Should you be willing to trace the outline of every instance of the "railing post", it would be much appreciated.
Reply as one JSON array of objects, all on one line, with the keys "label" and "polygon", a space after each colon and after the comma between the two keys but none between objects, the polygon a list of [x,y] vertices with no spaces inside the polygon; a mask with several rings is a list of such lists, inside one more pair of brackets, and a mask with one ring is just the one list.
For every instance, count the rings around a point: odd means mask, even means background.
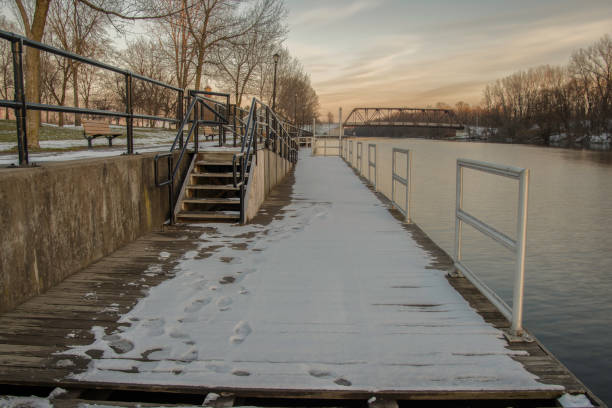
[{"label": "railing post", "polygon": [[257,110],[257,106],[255,105],[253,112],[254,124],[253,122],[254,128],[253,140],[254,146],[254,152],[256,152],[257,148],[257,133],[259,125],[258,115]]},{"label": "railing post", "polygon": [[[178,129],[183,120],[184,116],[184,93],[183,89],[178,91],[177,112],[177,129]],[[184,141],[183,140],[183,133],[182,130],[180,135],[179,142],[179,148],[181,148],[182,149]]]},{"label": "railing post", "polygon": [[461,252],[462,238],[462,222],[457,215],[463,204],[463,167],[457,163],[456,172],[456,205],[455,228],[454,253],[456,262],[461,261],[462,256]]},{"label": "railing post", "polygon": [[127,72],[125,77],[126,89],[126,113],[129,115],[126,117],[127,143],[127,154],[134,154],[133,139],[133,116],[132,95],[133,97],[132,88],[132,76],[131,72]]},{"label": "railing post", "polygon": [[268,148],[270,147],[270,119],[269,108],[266,107],[266,132],[265,147]]},{"label": "railing post", "polygon": [[410,202],[411,196],[411,192],[412,184],[411,186],[412,172],[412,151],[408,149],[407,158],[406,173],[407,177],[406,196],[405,201],[406,199],[406,221],[411,223],[411,207]]},{"label": "railing post", "polygon": [[511,327],[512,334],[519,336],[523,333],[522,323],[524,286],[525,259],[526,249],[526,234],[528,199],[529,170],[525,169],[521,174],[519,180],[519,193],[517,225],[517,253],[515,279],[514,287],[513,300],[512,326]]},{"label": "railing post", "polygon": [[238,112],[237,105],[234,105],[233,108],[233,128],[234,132],[233,141],[233,147],[236,147],[237,145],[237,134],[238,130],[237,125],[237,116]]},{"label": "railing post", "polygon": [[174,180],[172,176],[173,172],[173,158],[172,153],[168,158],[168,172],[170,173],[169,194],[170,218],[169,216],[170,224],[170,225],[174,224]]},{"label": "railing post", "polygon": [[22,166],[27,165],[29,160],[28,155],[26,127],[26,113],[27,109],[24,86],[23,75],[23,40],[19,39],[18,41],[12,41],[11,44],[13,61],[14,81],[14,98],[16,102],[20,103],[20,107],[15,109],[16,119],[19,160],[19,165]]},{"label": "railing post", "polygon": [[193,132],[194,138],[194,151],[197,155],[199,148],[199,128],[200,112],[201,110],[197,101],[194,106],[193,113],[194,120],[193,122],[193,126],[195,127]]}]

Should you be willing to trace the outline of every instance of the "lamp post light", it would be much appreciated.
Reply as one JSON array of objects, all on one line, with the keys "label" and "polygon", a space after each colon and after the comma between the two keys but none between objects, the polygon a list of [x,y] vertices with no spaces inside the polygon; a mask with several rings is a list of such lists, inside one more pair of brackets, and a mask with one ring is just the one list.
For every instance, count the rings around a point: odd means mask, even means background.
[{"label": "lamp post light", "polygon": [[298,98],[297,92],[294,96],[294,122],[297,127],[297,96]]},{"label": "lamp post light", "polygon": [[277,70],[277,66],[280,56],[277,52],[273,55],[274,65],[274,70],[273,89],[272,106],[272,110],[275,111],[276,91],[276,86]]}]

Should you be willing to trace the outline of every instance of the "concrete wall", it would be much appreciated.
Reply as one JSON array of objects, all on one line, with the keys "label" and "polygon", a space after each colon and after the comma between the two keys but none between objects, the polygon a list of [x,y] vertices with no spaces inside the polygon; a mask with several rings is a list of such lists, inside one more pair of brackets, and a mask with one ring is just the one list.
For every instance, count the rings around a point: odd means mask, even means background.
[{"label": "concrete wall", "polygon": [[[23,301],[52,287],[70,275],[114,251],[126,243],[162,225],[169,212],[168,187],[161,188],[155,187],[153,154],[137,155],[44,164],[40,167],[19,169],[0,169],[0,312],[10,310]],[[185,169],[190,160],[183,160]],[[165,161],[161,170],[165,175]]]},{"label": "concrete wall", "polygon": [[276,152],[266,149],[262,149],[257,152],[256,166],[252,168],[251,179],[246,193],[247,197],[246,206],[246,221],[249,222],[252,218],[256,216],[259,209],[270,192],[287,174],[293,168],[293,164],[281,157]]}]

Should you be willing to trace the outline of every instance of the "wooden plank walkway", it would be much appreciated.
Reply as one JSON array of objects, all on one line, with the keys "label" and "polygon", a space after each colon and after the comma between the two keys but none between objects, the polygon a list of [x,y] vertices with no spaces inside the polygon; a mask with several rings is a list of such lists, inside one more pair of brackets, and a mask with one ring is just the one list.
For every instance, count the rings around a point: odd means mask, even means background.
[{"label": "wooden plank walkway", "polygon": [[65,280],[55,288],[0,316],[0,384],[196,394],[230,392],[241,397],[282,398],[365,399],[375,395],[393,399],[514,399],[551,400],[565,392],[584,393],[587,389],[537,342],[506,344],[499,330],[509,326],[501,314],[466,279],[445,277],[453,262],[415,226],[400,223],[399,216],[377,197],[337,158],[302,158],[295,172],[273,191],[252,226],[221,225],[175,227],[149,234]]}]

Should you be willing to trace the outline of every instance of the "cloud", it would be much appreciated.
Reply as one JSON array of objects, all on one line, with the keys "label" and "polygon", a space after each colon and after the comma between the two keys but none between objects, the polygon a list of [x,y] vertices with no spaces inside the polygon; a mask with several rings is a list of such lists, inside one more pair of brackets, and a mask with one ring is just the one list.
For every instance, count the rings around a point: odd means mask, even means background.
[{"label": "cloud", "polygon": [[[447,4],[446,11],[440,15],[434,5],[421,3],[417,5],[398,0],[386,0],[385,4],[359,2],[349,5],[334,2],[299,15],[295,21],[318,23],[316,30],[309,26],[295,27],[296,37],[290,37],[291,49],[302,61],[320,98],[321,112],[336,111],[339,105],[346,110],[355,106],[426,105],[441,101],[453,104],[461,99],[472,104],[480,102],[483,88],[487,83],[516,71],[544,64],[566,64],[573,50],[590,45],[612,28],[612,8],[605,2],[592,0],[587,8],[582,3],[563,0],[530,2],[526,0],[518,0],[514,3],[492,3],[468,2],[460,6],[453,2]],[[354,17],[342,24],[323,24],[343,18],[343,12]],[[376,4],[376,10],[367,7]]]},{"label": "cloud", "polygon": [[363,1],[351,2],[347,5],[343,2],[334,1],[332,5],[320,7],[301,12],[290,19],[290,25],[305,25],[324,24],[342,20],[353,16],[366,10],[373,8],[380,7],[382,2],[380,1],[373,1],[361,0]]}]

